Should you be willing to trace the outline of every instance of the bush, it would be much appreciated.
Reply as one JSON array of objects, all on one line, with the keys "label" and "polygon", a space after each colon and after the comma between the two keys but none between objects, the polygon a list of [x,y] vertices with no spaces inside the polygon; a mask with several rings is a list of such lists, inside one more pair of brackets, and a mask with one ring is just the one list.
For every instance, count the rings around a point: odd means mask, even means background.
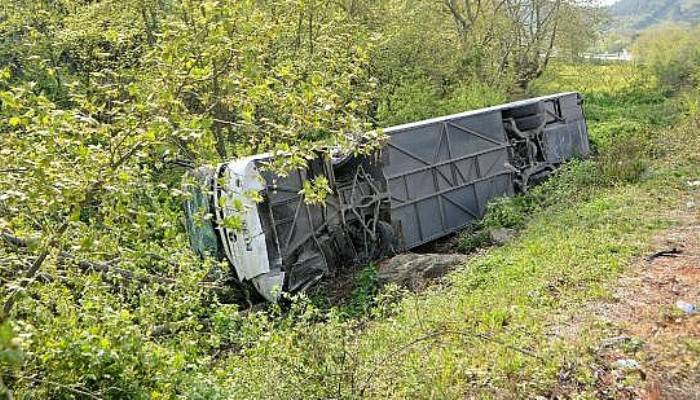
[{"label": "bush", "polygon": [[526,214],[531,210],[532,202],[530,196],[525,195],[508,198],[498,198],[490,202],[487,207],[487,212],[482,224],[488,228],[519,228],[523,227],[526,221]]},{"label": "bush", "polygon": [[427,78],[417,78],[403,82],[396,87],[385,91],[382,95],[377,112],[377,119],[382,126],[387,126],[414,121],[437,116],[438,112],[442,108],[439,87]]},{"label": "bush", "polygon": [[609,183],[634,183],[640,180],[650,164],[644,142],[630,137],[629,139],[616,142],[611,145],[600,156],[598,160],[597,166],[599,173],[599,179]]},{"label": "bush", "polygon": [[458,243],[458,248],[459,252],[464,253],[470,253],[478,249],[486,246],[491,244],[491,240],[487,230],[476,230],[474,231],[468,231],[461,234]]},{"label": "bush", "polygon": [[491,86],[474,79],[466,80],[457,85],[444,85],[425,77],[416,77],[407,79],[394,88],[384,90],[380,97],[380,101],[377,111],[377,119],[382,127],[410,122],[486,107],[507,101],[506,91],[505,87]]},{"label": "bush", "polygon": [[354,288],[352,292],[350,304],[345,307],[343,311],[349,316],[356,317],[366,314],[371,307],[375,304],[375,298],[379,289],[379,284],[377,276],[377,268],[375,264],[369,264],[358,273],[354,280]]},{"label": "bush", "polygon": [[677,87],[684,84],[692,84],[700,64],[700,28],[680,25],[673,25],[669,24],[649,29],[641,33],[633,45],[633,54],[643,63],[654,72],[665,85],[672,87]]}]

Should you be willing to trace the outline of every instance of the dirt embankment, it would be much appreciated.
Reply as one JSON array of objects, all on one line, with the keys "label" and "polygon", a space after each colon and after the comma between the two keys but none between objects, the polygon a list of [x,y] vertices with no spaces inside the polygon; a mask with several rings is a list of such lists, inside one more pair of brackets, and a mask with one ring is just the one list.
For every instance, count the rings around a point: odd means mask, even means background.
[{"label": "dirt embankment", "polygon": [[[639,393],[641,397],[649,399],[700,399],[700,310],[693,311],[688,307],[700,305],[700,221],[695,220],[690,225],[671,230],[657,237],[653,243],[654,253],[634,264],[632,274],[621,280],[615,294],[618,301],[604,310],[604,317],[622,329],[623,335],[642,344],[639,356],[640,369],[645,375],[646,387]],[[610,349],[606,356],[615,357],[615,349]]]},{"label": "dirt embankment", "polygon": [[567,329],[569,335],[575,335],[587,318],[591,318],[603,326],[610,335],[596,347],[597,384],[600,396],[612,398],[660,400],[700,400],[700,312],[697,308],[700,304],[700,217],[690,214],[683,217],[685,224],[655,237],[651,245],[652,251],[645,257],[636,260],[622,278],[614,282],[613,295],[609,301],[592,303]]}]

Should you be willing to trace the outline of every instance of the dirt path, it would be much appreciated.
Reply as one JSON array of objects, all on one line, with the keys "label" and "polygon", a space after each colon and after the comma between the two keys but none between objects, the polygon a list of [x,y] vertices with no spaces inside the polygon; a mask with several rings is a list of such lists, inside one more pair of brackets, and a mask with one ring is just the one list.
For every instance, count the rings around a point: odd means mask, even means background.
[{"label": "dirt path", "polygon": [[601,346],[600,357],[624,370],[634,370],[642,380],[630,394],[633,398],[654,399],[700,399],[700,311],[686,313],[677,306],[678,301],[700,306],[700,220],[691,212],[683,226],[666,232],[656,237],[652,243],[653,252],[648,256],[635,262],[630,273],[616,283],[613,302],[598,305],[595,312],[603,322],[611,324],[614,329],[619,329],[620,335],[610,339]]}]

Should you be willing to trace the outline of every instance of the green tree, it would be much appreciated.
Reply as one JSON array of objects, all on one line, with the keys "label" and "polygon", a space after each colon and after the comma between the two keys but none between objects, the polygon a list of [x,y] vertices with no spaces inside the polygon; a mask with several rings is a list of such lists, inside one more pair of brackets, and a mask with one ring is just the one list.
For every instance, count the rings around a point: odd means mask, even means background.
[{"label": "green tree", "polygon": [[700,28],[681,25],[670,24],[648,29],[640,34],[634,42],[632,48],[633,56],[657,74],[664,84],[674,87],[684,84],[692,83],[694,75],[700,67]]}]

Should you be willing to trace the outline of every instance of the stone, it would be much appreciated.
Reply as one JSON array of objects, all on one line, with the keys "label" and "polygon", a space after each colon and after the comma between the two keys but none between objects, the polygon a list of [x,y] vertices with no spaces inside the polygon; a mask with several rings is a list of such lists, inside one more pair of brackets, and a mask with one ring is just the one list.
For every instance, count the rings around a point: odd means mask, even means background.
[{"label": "stone", "polygon": [[503,245],[513,240],[517,233],[517,231],[513,229],[505,228],[497,228],[489,230],[489,236],[492,243],[496,245]]},{"label": "stone", "polygon": [[427,254],[405,253],[393,257],[382,262],[379,265],[377,277],[380,284],[394,283],[400,286],[413,290],[418,290],[427,286],[430,282],[443,276],[451,270],[464,263],[468,260],[469,256],[458,254]]}]

